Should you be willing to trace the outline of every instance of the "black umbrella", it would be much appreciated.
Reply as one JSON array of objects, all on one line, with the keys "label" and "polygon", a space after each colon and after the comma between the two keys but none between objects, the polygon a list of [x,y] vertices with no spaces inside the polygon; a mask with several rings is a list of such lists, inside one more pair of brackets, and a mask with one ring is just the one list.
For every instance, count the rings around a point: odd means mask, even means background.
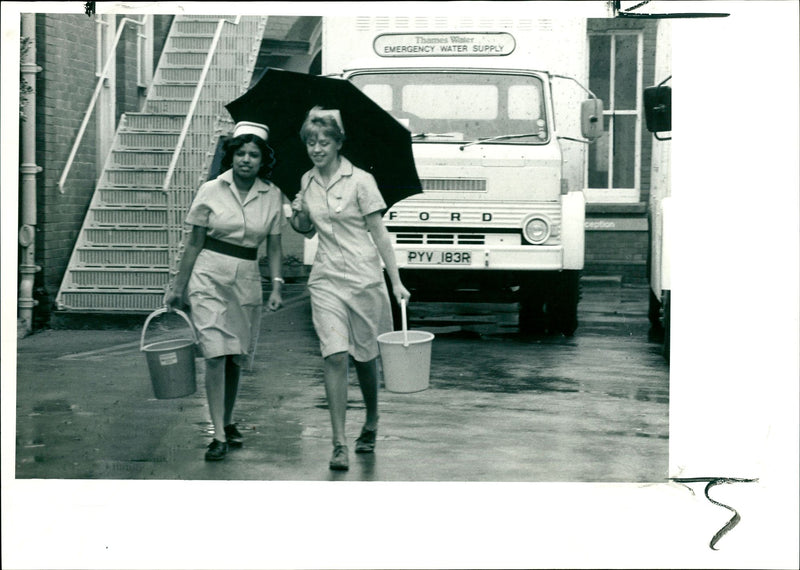
[{"label": "black umbrella", "polygon": [[317,105],[327,109],[339,109],[347,136],[340,153],[355,165],[373,175],[388,207],[400,200],[422,191],[412,152],[410,132],[387,112],[347,80],[267,68],[250,90],[225,106],[234,121],[253,121],[269,125],[269,145],[274,149],[276,158],[272,179],[290,199],[297,195],[302,174],[313,167],[299,135],[299,131],[308,111]]}]

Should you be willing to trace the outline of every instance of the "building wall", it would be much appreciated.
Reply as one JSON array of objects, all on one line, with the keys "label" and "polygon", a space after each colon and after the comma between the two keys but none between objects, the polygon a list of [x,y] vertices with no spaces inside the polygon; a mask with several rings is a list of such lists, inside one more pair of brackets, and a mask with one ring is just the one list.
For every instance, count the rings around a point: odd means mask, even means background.
[{"label": "building wall", "polygon": [[[34,311],[38,323],[46,322],[87,211],[101,165],[97,164],[94,112],[90,119],[62,194],[58,191],[58,183],[96,84],[96,55],[97,27],[94,20],[82,14],[43,14],[36,15],[36,40],[37,62],[42,71],[37,75],[36,116],[36,163],[43,168],[37,179],[37,215],[36,262],[43,269],[37,274],[35,296],[40,304]],[[628,229],[620,231],[591,223],[598,218],[642,218],[644,210],[639,208],[629,209],[627,213],[607,210],[612,206],[596,205],[587,211],[587,275],[621,272],[636,276],[644,272],[647,244],[646,232]],[[126,27],[116,54],[117,77],[115,117],[117,121],[123,113],[138,111],[144,94],[137,84],[136,54],[136,27]],[[651,85],[663,79],[653,76],[657,22],[595,19],[587,22],[587,31],[626,28],[644,29],[644,52],[643,85]],[[650,188],[651,136],[645,131],[642,137],[641,203],[646,203]],[[154,16],[153,65],[157,65],[173,16]],[[302,240],[292,233],[286,237],[285,252],[289,257],[302,257]]]},{"label": "building wall", "polygon": [[[649,230],[647,221],[646,206],[649,199],[651,184],[652,135],[648,132],[642,117],[641,126],[640,198],[638,204],[591,204],[587,205],[586,228],[585,275],[617,275],[628,281],[638,281],[646,278],[649,243]],[[642,30],[643,57],[642,64],[642,83],[645,88],[663,79],[655,77],[655,58],[658,21],[652,20],[589,19],[587,25],[587,33],[614,30]]]},{"label": "building wall", "polygon": [[[98,81],[96,60],[97,26],[94,19],[82,14],[53,14],[43,13],[36,16],[36,60],[41,69],[36,78],[36,163],[43,169],[37,178],[37,216],[36,263],[43,269],[36,275],[35,296],[39,304],[34,311],[35,322],[40,326],[48,321],[52,303],[58,291],[92,197],[102,164],[96,164],[96,113],[91,113],[82,142],[78,148],[62,194],[57,187]],[[126,25],[116,53],[115,119],[117,124],[122,113],[139,111],[141,102],[137,79],[137,26]],[[154,58],[160,55],[172,16],[156,16]]]},{"label": "building wall", "polygon": [[37,64],[42,68],[37,77],[36,112],[36,162],[42,169],[37,181],[37,234],[36,253],[37,263],[43,269],[37,274],[39,302],[36,313],[50,312],[49,302],[54,299],[80,229],[94,187],[96,172],[95,158],[94,117],[88,122],[84,141],[78,150],[63,194],[59,193],[58,184],[96,84],[95,69],[95,56],[97,32],[94,20],[81,14],[39,14],[36,18]]}]

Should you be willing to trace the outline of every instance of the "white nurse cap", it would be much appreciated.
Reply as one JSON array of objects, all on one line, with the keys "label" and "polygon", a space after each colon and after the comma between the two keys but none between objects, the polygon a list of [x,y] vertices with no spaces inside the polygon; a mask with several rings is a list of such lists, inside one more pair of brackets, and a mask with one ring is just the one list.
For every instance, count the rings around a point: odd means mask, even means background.
[{"label": "white nurse cap", "polygon": [[345,132],[340,111],[336,109],[324,109],[318,106],[316,106],[310,110],[308,115],[310,119],[319,118],[331,118],[336,124],[344,136]]},{"label": "white nurse cap", "polygon": [[235,137],[248,134],[254,135],[262,139],[266,142],[268,139],[269,129],[267,125],[247,121],[237,122],[234,128],[232,136]]}]

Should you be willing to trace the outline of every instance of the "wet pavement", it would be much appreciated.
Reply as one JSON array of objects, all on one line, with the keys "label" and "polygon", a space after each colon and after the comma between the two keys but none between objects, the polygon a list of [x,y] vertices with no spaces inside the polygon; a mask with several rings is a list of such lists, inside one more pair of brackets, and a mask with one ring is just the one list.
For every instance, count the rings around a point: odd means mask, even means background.
[{"label": "wet pavement", "polygon": [[[628,285],[614,279],[584,282],[579,314],[580,324],[574,337],[521,337],[516,332],[516,305],[412,303],[409,308],[409,327],[434,332],[429,389],[414,393],[380,392],[380,430],[375,455],[357,455],[350,449],[351,466],[348,472],[332,472],[327,468],[331,448],[329,419],[322,380],[322,366],[303,283],[289,284],[286,307],[275,313],[265,312],[252,369],[244,374],[235,415],[245,439],[244,448],[230,451],[224,462],[205,462],[202,457],[211,435],[205,398],[202,361],[198,359],[198,390],[190,396],[167,400],[155,399],[144,355],[139,349],[141,327],[43,331],[18,341],[16,427],[16,478],[311,481],[340,480],[358,481],[661,482],[667,480],[669,373],[658,343],[649,338],[646,284]],[[355,376],[351,377],[347,430],[352,441],[359,433],[364,413]],[[153,330],[154,338],[167,337],[181,324],[167,319]]]}]

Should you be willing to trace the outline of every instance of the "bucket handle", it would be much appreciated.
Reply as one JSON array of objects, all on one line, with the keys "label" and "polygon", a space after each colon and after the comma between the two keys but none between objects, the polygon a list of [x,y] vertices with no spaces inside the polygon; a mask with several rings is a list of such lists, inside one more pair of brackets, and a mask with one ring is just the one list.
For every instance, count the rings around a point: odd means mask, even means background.
[{"label": "bucket handle", "polygon": [[401,298],[400,304],[401,308],[402,321],[403,341],[403,347],[409,347],[407,324],[406,298]]},{"label": "bucket handle", "polygon": [[142,329],[140,345],[140,351],[144,350],[145,335],[150,321],[155,317],[170,312],[175,312],[185,320],[191,331],[194,344],[198,344],[198,341],[195,329],[192,323],[186,314],[179,309],[174,308],[163,307],[152,312],[147,318]]}]

